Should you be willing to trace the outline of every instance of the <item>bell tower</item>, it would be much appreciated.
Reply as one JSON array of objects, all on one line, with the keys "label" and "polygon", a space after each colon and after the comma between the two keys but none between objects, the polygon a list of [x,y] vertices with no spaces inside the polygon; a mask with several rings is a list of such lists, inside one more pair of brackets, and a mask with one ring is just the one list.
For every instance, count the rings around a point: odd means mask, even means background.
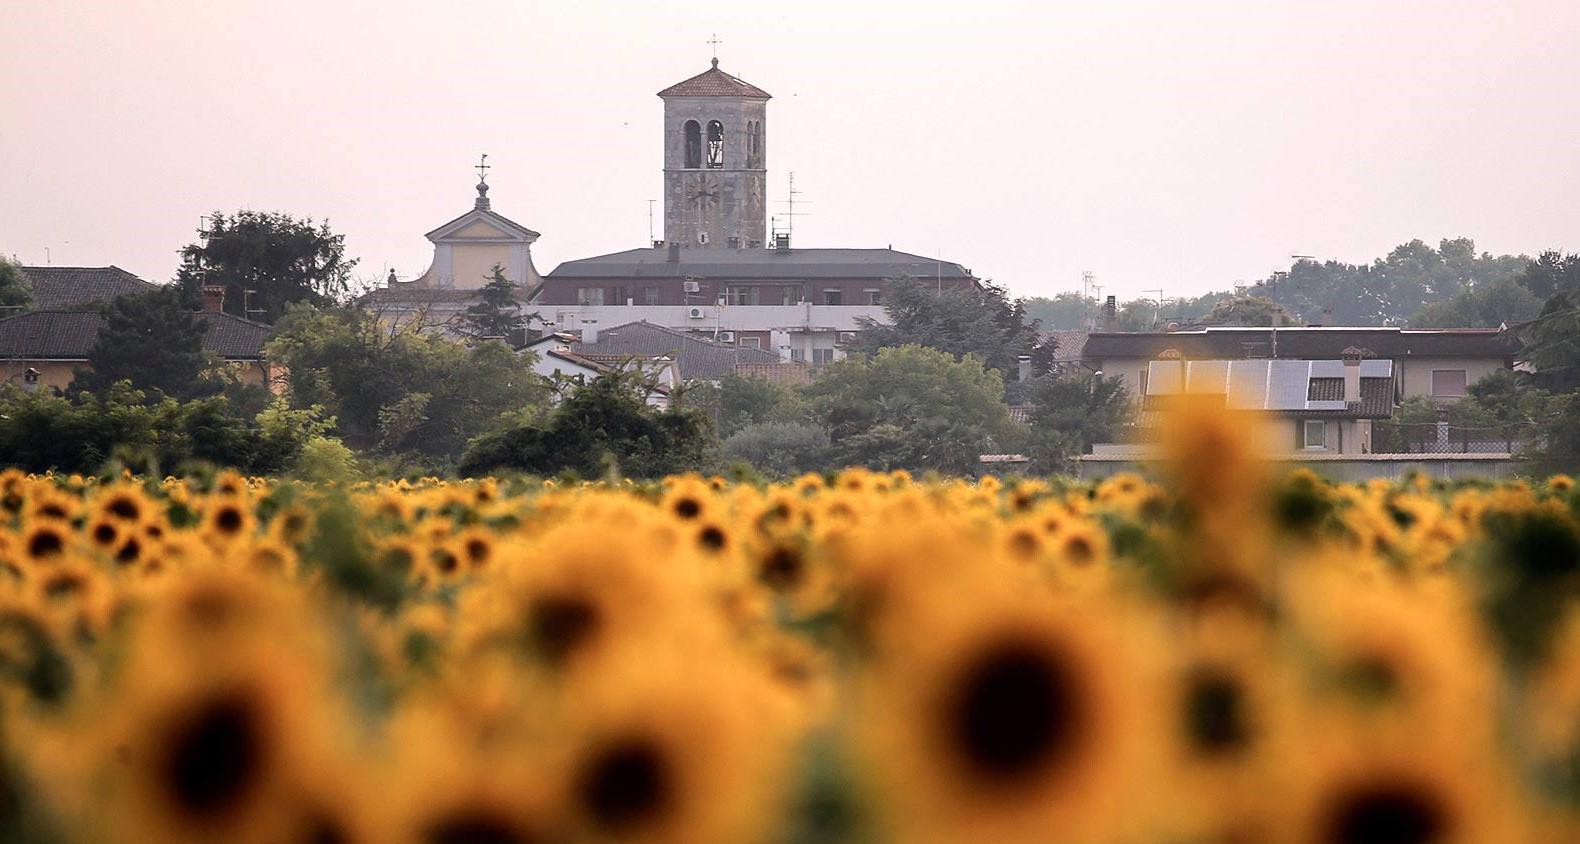
[{"label": "bell tower", "polygon": [[770,94],[719,69],[716,57],[709,70],[659,92],[664,105],[664,231],[667,241],[689,248],[761,248],[766,246],[766,105]]}]

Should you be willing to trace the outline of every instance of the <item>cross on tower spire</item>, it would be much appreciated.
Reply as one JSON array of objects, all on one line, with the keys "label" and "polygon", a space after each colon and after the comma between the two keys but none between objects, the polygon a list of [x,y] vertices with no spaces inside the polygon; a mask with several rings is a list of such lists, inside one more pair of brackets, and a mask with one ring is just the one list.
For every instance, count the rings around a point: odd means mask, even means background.
[{"label": "cross on tower spire", "polygon": [[487,194],[489,189],[486,180],[486,171],[492,167],[486,164],[487,154],[481,154],[477,168],[480,180],[476,187],[478,194],[474,207],[481,210],[487,210],[490,206]]},{"label": "cross on tower spire", "polygon": [[715,32],[706,43],[712,47],[712,64],[716,69],[719,64],[717,50],[719,44],[724,43],[718,39]]},{"label": "cross on tower spire", "polygon": [[479,173],[480,182],[486,182],[486,171],[492,167],[486,164],[487,154],[481,154],[479,163],[476,167]]}]

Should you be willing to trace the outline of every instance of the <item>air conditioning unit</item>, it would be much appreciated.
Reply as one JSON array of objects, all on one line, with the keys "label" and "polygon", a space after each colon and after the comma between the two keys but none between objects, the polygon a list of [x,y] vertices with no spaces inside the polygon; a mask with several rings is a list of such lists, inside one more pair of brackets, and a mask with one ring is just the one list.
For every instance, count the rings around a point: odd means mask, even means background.
[{"label": "air conditioning unit", "polygon": [[837,333],[837,342],[842,344],[854,342],[856,338],[856,332],[842,331]]},{"label": "air conditioning unit", "polygon": [[689,319],[701,319],[705,318],[705,313],[703,307],[690,307],[688,313]]},{"label": "air conditioning unit", "polygon": [[731,331],[722,331],[718,333],[718,338],[721,343],[735,343],[735,332]]},{"label": "air conditioning unit", "polygon": [[683,282],[683,291],[687,293],[700,293],[700,282],[687,280]]}]

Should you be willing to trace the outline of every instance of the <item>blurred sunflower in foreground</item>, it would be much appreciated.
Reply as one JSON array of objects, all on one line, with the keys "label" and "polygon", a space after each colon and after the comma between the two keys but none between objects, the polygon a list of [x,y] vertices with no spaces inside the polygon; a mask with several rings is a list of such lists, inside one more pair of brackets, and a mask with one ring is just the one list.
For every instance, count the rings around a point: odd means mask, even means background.
[{"label": "blurred sunflower in foreground", "polygon": [[1336,485],[1307,470],[1280,476],[1254,458],[1221,408],[1181,407],[1156,479],[1126,474],[1083,485],[1068,481],[927,479],[858,469],[759,486],[688,474],[653,484],[435,480],[319,486],[219,473],[206,478],[68,477],[0,472],[0,841],[368,844],[1054,842],[1077,844],[1436,844],[1580,841],[1580,496],[1567,476],[1536,483],[1385,481]]}]

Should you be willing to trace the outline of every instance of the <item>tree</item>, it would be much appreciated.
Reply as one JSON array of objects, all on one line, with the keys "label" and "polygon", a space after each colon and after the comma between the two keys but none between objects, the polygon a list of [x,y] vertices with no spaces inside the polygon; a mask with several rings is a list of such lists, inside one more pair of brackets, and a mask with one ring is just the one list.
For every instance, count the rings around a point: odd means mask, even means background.
[{"label": "tree", "polygon": [[1258,296],[1237,296],[1217,302],[1202,322],[1210,325],[1255,326],[1292,325],[1296,323],[1281,306],[1269,298]]},{"label": "tree", "polygon": [[9,315],[10,310],[27,306],[32,300],[31,284],[19,265],[0,256],[0,316]]},{"label": "tree", "polygon": [[812,406],[814,418],[830,433],[837,464],[859,464],[874,468],[969,473],[977,467],[978,457],[998,439],[1012,435],[1001,377],[971,353],[958,360],[946,352],[914,344],[881,349],[870,357],[849,357],[826,368],[822,375],[803,391]]},{"label": "tree", "polygon": [[771,422],[792,423],[806,421],[808,408],[794,390],[760,377],[744,377],[731,373],[722,378],[719,384],[717,401],[716,426],[722,438],[727,438],[747,426]]},{"label": "tree", "polygon": [[1132,417],[1130,397],[1121,378],[1084,373],[1040,378],[1033,385],[1030,396],[1033,407],[1031,446],[1034,468],[1044,472],[1070,472],[1074,470],[1073,458],[1089,451],[1093,443],[1114,441]]},{"label": "tree", "polygon": [[74,389],[97,391],[124,380],[130,382],[133,388],[181,398],[189,398],[211,390],[201,377],[210,360],[201,347],[207,326],[185,307],[178,292],[169,287],[145,293],[119,296],[104,308],[100,330],[88,356],[86,369],[79,371],[74,381]]},{"label": "tree", "polygon": [[817,426],[803,423],[777,422],[765,422],[747,425],[723,441],[722,453],[726,459],[744,461],[759,471],[771,476],[783,478],[826,468],[828,464],[830,441],[827,432]]},{"label": "tree", "polygon": [[1015,378],[1020,356],[1030,356],[1034,372],[1047,372],[1052,364],[1054,348],[1041,340],[1037,323],[1027,324],[1023,303],[1009,299],[1004,289],[985,283],[982,287],[938,289],[910,278],[891,281],[889,300],[884,303],[887,324],[864,316],[856,319],[861,330],[851,351],[869,355],[879,350],[913,344],[943,351],[958,359],[971,355],[1008,378]]},{"label": "tree", "polygon": [[521,314],[516,296],[519,285],[505,277],[503,266],[496,263],[492,268],[488,282],[480,291],[481,301],[468,308],[460,317],[461,328],[463,332],[477,338],[501,337],[508,338],[513,332],[526,325],[532,316]]},{"label": "tree", "polygon": [[1544,302],[1559,294],[1564,294],[1574,299],[1580,292],[1580,254],[1563,255],[1556,251],[1547,251],[1529,264],[1517,278],[1520,284],[1538,299]]},{"label": "tree", "polygon": [[1575,307],[1566,293],[1557,293],[1550,298],[1538,318],[1522,328],[1518,333],[1523,344],[1522,356],[1535,370],[1535,379],[1537,384],[1553,392],[1567,392],[1580,388],[1580,308]]},{"label": "tree", "polygon": [[1495,327],[1502,325],[1516,325],[1534,319],[1542,310],[1542,300],[1535,296],[1515,277],[1488,284],[1477,284],[1464,288],[1449,299],[1425,305],[1411,320],[1411,327],[1426,328]]},{"label": "tree", "polygon": [[714,441],[711,425],[702,413],[682,408],[661,411],[645,404],[645,388],[638,372],[618,372],[606,374],[571,393],[550,412],[537,418],[512,420],[470,442],[457,467],[462,475],[486,474],[508,469],[543,475],[573,472],[585,478],[614,473],[637,478],[654,478],[674,473],[699,470],[711,464]]},{"label": "tree", "polygon": [[551,394],[547,381],[533,371],[531,354],[517,354],[502,342],[492,341],[466,346],[414,325],[387,325],[371,312],[353,307],[319,308],[299,302],[290,308],[265,351],[270,360],[288,368],[290,401],[297,408],[321,406],[336,419],[336,433],[354,448],[379,450],[389,455],[410,455],[439,467],[459,456],[469,440],[489,429],[503,413],[547,406]]},{"label": "tree", "polygon": [[242,210],[230,215],[214,212],[200,242],[183,247],[177,279],[189,306],[195,308],[201,304],[201,287],[220,284],[226,288],[225,311],[271,323],[282,317],[290,303],[303,301],[322,306],[342,300],[350,293],[350,278],[357,261],[344,256],[344,237],[333,233],[326,222],[315,226],[311,219],[298,220],[287,214]]},{"label": "tree", "polygon": [[1085,328],[1088,320],[1096,317],[1102,305],[1096,300],[1076,292],[1067,291],[1056,294],[1053,298],[1033,297],[1022,300],[1025,319],[1029,322],[1035,322],[1045,330],[1075,330]]}]

